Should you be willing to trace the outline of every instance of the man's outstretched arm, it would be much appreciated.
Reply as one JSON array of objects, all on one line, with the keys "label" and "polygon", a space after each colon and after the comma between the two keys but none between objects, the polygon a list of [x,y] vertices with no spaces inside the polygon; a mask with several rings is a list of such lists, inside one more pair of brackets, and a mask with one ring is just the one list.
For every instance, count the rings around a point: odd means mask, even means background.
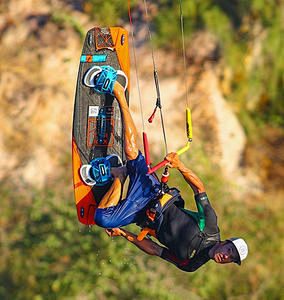
[{"label": "man's outstretched arm", "polygon": [[186,181],[191,187],[194,193],[194,194],[198,194],[206,192],[205,191],[203,184],[196,174],[190,169],[185,166],[179,159],[179,157],[176,153],[172,152],[167,155],[166,158],[169,162],[168,166],[172,168],[174,168],[178,169],[183,176]]},{"label": "man's outstretched arm", "polygon": [[149,239],[145,238],[141,241],[138,241],[137,236],[137,235],[128,231],[124,229],[119,228],[116,228],[112,229],[106,229],[106,233],[111,237],[116,236],[122,236],[130,242],[137,246],[140,249],[146,253],[150,255],[162,256],[161,255],[164,248],[160,246],[156,243]]},{"label": "man's outstretched arm", "polygon": [[197,265],[194,260],[192,263],[190,260],[181,260],[177,258],[166,248],[160,246],[156,243],[149,239],[144,238],[142,241],[138,241],[137,237],[138,236],[128,231],[120,228],[116,228],[112,229],[106,229],[106,233],[111,237],[116,236],[122,236],[135,245],[140,249],[146,253],[150,255],[154,255],[158,256],[167,261],[173,264],[180,269],[184,271],[191,272],[195,271],[198,268],[204,263],[203,261]]},{"label": "man's outstretched arm", "polygon": [[219,231],[217,224],[217,216],[214,210],[211,205],[209,200],[205,192],[205,189],[201,181],[195,173],[184,165],[179,159],[178,155],[175,153],[169,153],[166,158],[169,162],[169,167],[175,168],[179,170],[188,184],[190,185],[195,195],[195,199],[198,211],[199,223],[198,221],[201,232],[206,226],[208,232],[215,233]]}]

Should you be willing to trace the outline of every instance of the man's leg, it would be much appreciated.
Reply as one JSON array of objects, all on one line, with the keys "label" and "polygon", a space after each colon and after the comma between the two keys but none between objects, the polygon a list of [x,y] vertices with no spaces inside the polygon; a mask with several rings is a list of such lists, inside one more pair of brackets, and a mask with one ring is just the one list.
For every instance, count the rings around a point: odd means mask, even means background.
[{"label": "man's leg", "polygon": [[133,160],[137,158],[139,151],[137,144],[137,132],[136,127],[133,121],[125,96],[124,88],[116,81],[114,84],[113,92],[120,105],[121,111],[123,116],[124,130],[125,149],[126,157],[127,160]]},{"label": "man's leg", "polygon": [[[139,152],[137,144],[137,133],[136,128],[129,110],[125,96],[124,88],[116,81],[114,84],[113,92],[120,105],[121,111],[123,116],[124,128],[125,151],[127,160],[133,160],[137,158]],[[122,188],[126,178],[126,167],[123,167],[113,171],[112,175],[115,177],[114,181],[112,185],[108,191],[104,196],[100,202],[98,208],[105,208],[117,205],[121,198]]]},{"label": "man's leg", "polygon": [[[159,189],[160,185],[159,181],[152,175],[147,175],[147,166],[144,157],[139,154],[139,150],[137,146],[137,132],[126,101],[123,87],[117,82],[115,82],[113,92],[119,103],[123,118],[123,123],[125,146],[125,150],[127,161],[127,171],[124,175],[129,175],[129,185],[126,199],[120,201],[125,176],[121,173],[114,175],[115,179],[111,187],[100,203],[95,214],[95,221],[97,225],[107,228],[114,228],[123,226],[137,222],[138,212],[142,210],[153,197],[155,196]],[[113,171],[120,171],[117,169],[113,169]]]}]

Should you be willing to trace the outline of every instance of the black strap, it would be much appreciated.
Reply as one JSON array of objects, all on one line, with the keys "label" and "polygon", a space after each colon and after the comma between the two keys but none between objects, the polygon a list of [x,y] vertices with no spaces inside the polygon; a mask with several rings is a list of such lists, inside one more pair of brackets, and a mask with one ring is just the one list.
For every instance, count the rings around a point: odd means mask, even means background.
[{"label": "black strap", "polygon": [[[201,231],[194,235],[194,236],[189,244],[191,244],[195,242],[195,245],[192,247],[190,247],[191,251],[192,252],[188,254],[190,258],[191,258],[201,251],[202,250],[217,242],[220,241],[220,231],[217,232],[213,234],[207,233],[203,231]],[[196,240],[196,241],[193,240],[197,239]]]},{"label": "black strap", "polygon": [[[163,206],[161,206],[160,200],[163,195],[164,194],[159,193],[152,199],[150,200],[148,204],[143,210],[141,213],[141,216],[136,224],[142,228],[147,227],[152,229],[156,231],[158,231],[162,223],[163,219],[163,212],[172,205],[174,204],[179,207],[184,207],[184,200],[181,198],[179,190],[175,188],[172,188],[167,191],[167,194],[171,194],[172,198],[168,200],[166,204]],[[151,211],[152,214],[156,214],[154,220],[149,219],[147,215],[147,211]]]}]

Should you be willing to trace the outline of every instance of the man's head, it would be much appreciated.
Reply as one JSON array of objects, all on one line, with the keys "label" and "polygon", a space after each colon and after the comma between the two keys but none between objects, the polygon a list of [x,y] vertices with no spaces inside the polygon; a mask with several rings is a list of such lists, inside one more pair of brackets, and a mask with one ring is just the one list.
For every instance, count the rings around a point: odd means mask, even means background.
[{"label": "man's head", "polygon": [[225,241],[219,242],[211,249],[210,257],[215,260],[216,263],[218,263],[222,264],[234,262],[240,265],[241,265],[241,261],[245,259],[247,257],[248,251],[248,247],[246,243],[243,239],[239,238],[232,238]]}]

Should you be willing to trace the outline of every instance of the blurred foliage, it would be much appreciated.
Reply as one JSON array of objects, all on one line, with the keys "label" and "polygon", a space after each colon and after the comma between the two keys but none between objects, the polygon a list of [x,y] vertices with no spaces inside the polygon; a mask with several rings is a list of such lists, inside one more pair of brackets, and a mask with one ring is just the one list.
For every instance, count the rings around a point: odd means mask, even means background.
[{"label": "blurred foliage", "polygon": [[[220,266],[211,261],[194,273],[185,273],[156,257],[147,256],[122,238],[109,239],[100,227],[85,228],[78,224],[72,190],[70,154],[66,154],[56,170],[69,175],[40,190],[5,180],[0,183],[0,251],[0,298],[5,300],[82,299],[88,300],[121,299],[161,299],[165,300],[232,299],[244,300],[251,299],[282,299],[283,275],[281,271],[282,255],[281,235],[283,231],[283,195],[278,191],[258,197],[237,198],[234,194],[239,194],[240,187],[226,181],[217,166],[213,165],[203,149],[196,149],[183,159],[193,168],[205,183],[210,200],[218,215],[222,238],[241,235],[248,241],[250,254],[241,268],[235,265]],[[189,49],[192,36],[198,31],[208,31],[215,35],[222,50],[222,72],[220,80],[230,85],[224,94],[234,105],[249,133],[267,123],[283,127],[283,70],[284,66],[283,51],[283,25],[283,1],[250,0],[221,0],[217,1],[201,0],[183,1],[186,44]],[[159,8],[152,14],[156,44],[173,50],[180,46],[179,8],[178,1],[157,0],[152,2]],[[82,10],[102,26],[119,25],[128,19],[126,0],[109,1],[82,0]],[[84,30],[75,15],[56,11],[50,17],[59,27],[66,22],[82,36]],[[179,174],[172,171],[170,184],[180,189],[188,208],[195,209],[192,193]],[[37,80],[35,69],[28,77]],[[131,4],[135,11],[138,2],[133,0]],[[137,233],[137,227],[132,225],[128,228]]]},{"label": "blurred foliage", "polygon": [[[48,186],[42,190],[13,188],[9,182],[2,182],[0,190],[1,204],[1,214],[0,218],[1,228],[0,293],[1,299],[25,299],[29,300],[54,299],[121,299],[125,300],[140,299],[182,300],[189,299],[258,299],[281,299],[280,285],[283,280],[280,269],[281,259],[279,233],[283,231],[281,203],[280,197],[269,197],[260,203],[257,199],[237,199],[232,196],[232,190],[240,188],[224,184],[224,179],[219,175],[218,168],[210,163],[202,149],[196,149],[194,154],[184,158],[187,164],[193,167],[207,184],[207,190],[212,203],[218,214],[223,239],[235,235],[243,236],[249,243],[250,255],[241,268],[235,265],[220,266],[211,261],[195,273],[185,273],[156,257],[148,256],[120,237],[110,239],[100,227],[88,228],[78,224],[71,188],[67,188],[71,180],[68,176],[55,187]],[[178,187],[186,201],[186,207],[195,209],[192,192],[185,183],[181,175],[172,172],[170,184]],[[202,172],[196,161],[202,161],[207,168],[206,173]],[[137,233],[139,228],[132,224],[129,229]]]},{"label": "blurred foliage", "polygon": [[[85,13],[86,13],[96,20],[101,27],[106,26],[115,26],[122,25],[124,20],[127,22],[128,18],[128,4],[127,0],[119,0],[113,1],[109,0],[105,1],[95,0],[85,0],[83,5],[83,9]],[[134,0],[130,0],[130,5],[133,6]]]},{"label": "blurred foliage", "polygon": [[[276,126],[284,127],[284,76],[284,57],[283,53],[284,39],[279,37],[284,36],[284,2],[280,0],[275,1],[259,0],[246,1],[234,0],[230,1],[224,0],[194,0],[182,2],[183,9],[184,29],[187,49],[190,48],[191,37],[198,31],[207,31],[216,36],[222,52],[224,73],[221,77],[229,87],[226,97],[233,102],[242,122],[248,131],[256,129],[250,127],[249,120],[259,118],[264,122]],[[179,1],[158,0],[153,2],[146,1],[148,6],[154,5],[158,8],[150,15],[153,27],[154,39],[158,46],[174,50],[181,47],[181,38]],[[127,1],[123,0],[117,1],[107,1],[87,0],[84,4],[84,11],[103,25],[121,24],[123,20],[128,23]],[[142,1],[131,1],[133,11],[142,5]],[[230,76],[226,77],[229,72]]]},{"label": "blurred foliage", "polygon": [[[230,86],[229,93],[225,96],[233,102],[245,126],[249,128],[246,115],[254,120],[259,117],[263,122],[278,126],[284,127],[284,76],[284,57],[283,52],[284,40],[280,37],[284,35],[284,17],[283,12],[284,5],[283,1],[268,1],[262,0],[244,1],[228,1],[195,0],[191,1],[182,1],[185,32],[188,47],[190,48],[190,37],[198,31],[209,31],[217,37],[222,51],[224,72],[230,72],[230,78],[225,79]],[[159,13],[154,19],[156,34],[156,40],[159,45],[165,47],[180,47],[181,39],[177,40],[176,36],[180,36],[179,11],[179,1],[172,1],[161,0],[157,2],[159,6]]]},{"label": "blurred foliage", "polygon": [[70,24],[74,29],[80,36],[82,41],[83,42],[85,38],[85,29],[80,22],[77,21],[73,16],[69,14],[69,15],[65,13],[65,14],[61,12],[56,11],[51,14],[51,19],[54,23],[59,25],[62,24]]}]

